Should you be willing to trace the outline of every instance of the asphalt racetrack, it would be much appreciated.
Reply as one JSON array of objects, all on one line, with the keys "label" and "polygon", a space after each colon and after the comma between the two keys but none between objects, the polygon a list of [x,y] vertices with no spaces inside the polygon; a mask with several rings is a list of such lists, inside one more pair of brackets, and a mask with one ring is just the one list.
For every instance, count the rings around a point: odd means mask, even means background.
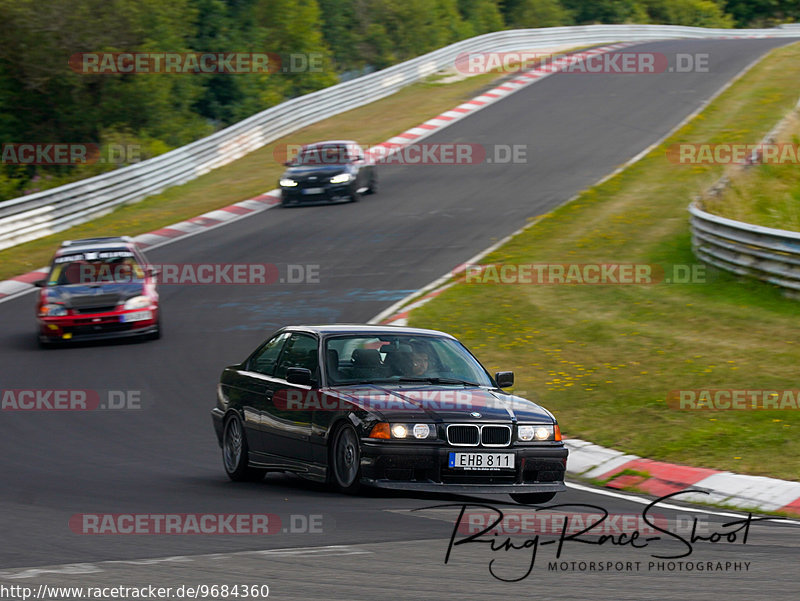
[{"label": "asphalt racetrack", "polygon": [[[281,599],[476,599],[508,597],[557,599],[792,599],[798,591],[798,528],[788,524],[752,523],[747,542],[697,542],[693,554],[682,561],[749,563],[748,570],[650,570],[651,552],[677,556],[686,546],[670,536],[647,549],[574,543],[564,548],[563,561],[640,561],[641,569],[594,571],[587,569],[548,570],[547,563],[555,559],[555,545],[542,546],[530,577],[512,584],[491,576],[488,563],[495,558],[494,571],[509,580],[525,574],[531,550],[492,552],[485,543],[455,547],[447,565],[443,562],[458,511],[452,508],[410,511],[438,504],[508,502],[508,497],[462,498],[374,491],[354,498],[336,494],[292,476],[273,474],[259,484],[234,484],[226,478],[209,416],[221,367],[242,359],[275,328],[296,323],[365,322],[399,299],[459,265],[532,217],[552,209],[658,140],[752,61],[787,40],[656,41],[634,47],[635,52],[708,53],[710,71],[654,74],[557,74],[526,88],[426,139],[425,143],[527,144],[527,163],[459,166],[385,166],[380,169],[380,192],[356,204],[271,210],[154,250],[148,256],[155,263],[274,263],[284,272],[287,264],[318,266],[318,282],[247,286],[161,286],[164,337],[156,342],[95,344],[43,352],[36,346],[33,294],[0,304],[0,371],[3,389],[92,389],[140,392],[141,410],[68,412],[2,412],[0,432],[0,585],[181,585],[252,583],[270,585],[270,597]],[[270,536],[81,535],[69,529],[71,515],[99,513],[272,513],[285,527]],[[558,496],[555,502],[597,504],[612,513],[640,514],[644,504],[574,487]],[[697,517],[710,534],[731,518],[664,508],[660,513],[672,521]],[[79,565],[30,571],[28,567]],[[302,526],[312,515],[315,528]]]}]

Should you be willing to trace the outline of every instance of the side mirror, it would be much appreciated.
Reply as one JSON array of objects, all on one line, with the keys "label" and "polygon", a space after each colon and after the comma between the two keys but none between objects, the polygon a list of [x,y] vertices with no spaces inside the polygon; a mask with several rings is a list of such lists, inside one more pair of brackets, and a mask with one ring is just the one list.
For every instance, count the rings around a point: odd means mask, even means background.
[{"label": "side mirror", "polygon": [[287,371],[286,379],[288,383],[307,386],[310,385],[312,378],[312,374],[310,370],[305,368],[289,367]]},{"label": "side mirror", "polygon": [[33,285],[36,287],[41,288],[46,287],[47,281],[46,277],[42,279],[34,280]]},{"label": "side mirror", "polygon": [[513,386],[514,382],[514,371],[505,371],[501,372],[495,372],[495,380],[499,388],[505,388]]},{"label": "side mirror", "polygon": [[161,272],[160,268],[150,266],[147,270],[149,275],[154,276],[154,277],[160,274]]}]

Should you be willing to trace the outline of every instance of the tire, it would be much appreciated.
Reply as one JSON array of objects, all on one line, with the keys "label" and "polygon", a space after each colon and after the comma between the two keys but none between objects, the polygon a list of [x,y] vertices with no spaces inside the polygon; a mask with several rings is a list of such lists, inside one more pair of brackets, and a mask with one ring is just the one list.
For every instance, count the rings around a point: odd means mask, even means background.
[{"label": "tire", "polygon": [[368,189],[367,189],[366,193],[371,195],[377,193],[378,182],[377,179],[377,175],[373,174],[371,177]]},{"label": "tire", "polygon": [[37,336],[38,345],[40,349],[52,349],[56,347],[56,343],[49,341],[44,340],[40,337]]},{"label": "tire", "polygon": [[518,503],[529,505],[535,505],[547,503],[555,497],[557,493],[553,492],[547,493],[510,493],[511,498]]},{"label": "tire", "polygon": [[156,330],[148,335],[147,340],[157,340],[161,338],[162,334],[161,321],[160,316],[156,325]]},{"label": "tire", "polygon": [[361,475],[360,464],[360,445],[356,431],[350,424],[346,424],[336,430],[331,441],[329,460],[329,481],[335,490],[348,494],[356,494],[361,488],[360,479]]},{"label": "tire", "polygon": [[249,450],[243,425],[240,418],[235,415],[226,420],[224,424],[222,446],[223,464],[228,477],[233,481],[239,482],[248,481],[257,481],[262,479],[266,472],[265,470],[253,468],[249,466],[248,452]]}]

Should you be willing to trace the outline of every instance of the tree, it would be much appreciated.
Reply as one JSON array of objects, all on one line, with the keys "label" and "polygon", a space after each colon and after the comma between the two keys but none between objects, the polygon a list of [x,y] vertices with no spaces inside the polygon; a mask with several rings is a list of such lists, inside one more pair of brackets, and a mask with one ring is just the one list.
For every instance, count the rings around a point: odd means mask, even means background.
[{"label": "tree", "polygon": [[507,16],[508,21],[511,26],[517,28],[536,28],[569,25],[573,23],[571,13],[557,0],[522,0],[515,3]]}]

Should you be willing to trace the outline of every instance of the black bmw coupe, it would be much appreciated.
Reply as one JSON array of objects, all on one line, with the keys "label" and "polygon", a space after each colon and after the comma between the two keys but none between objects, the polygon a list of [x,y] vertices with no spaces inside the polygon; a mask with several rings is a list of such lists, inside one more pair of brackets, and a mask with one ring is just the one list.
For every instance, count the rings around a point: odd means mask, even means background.
[{"label": "black bmw coupe", "polygon": [[268,471],[284,471],[329,484],[343,492],[353,493],[362,485],[406,490],[469,493],[507,493],[521,503],[545,503],[565,488],[564,477],[567,454],[556,419],[548,410],[533,402],[502,391],[513,384],[513,372],[497,372],[493,377],[457,339],[439,331],[390,326],[327,325],[287,327],[276,332],[240,363],[224,368],[212,417],[227,475],[235,481],[259,479]]},{"label": "black bmw coupe", "polygon": [[377,189],[377,177],[374,164],[360,146],[353,141],[339,140],[314,143],[302,147],[294,160],[286,163],[287,169],[279,179],[283,206],[298,204],[346,202],[359,200],[362,194],[374,194]]}]

